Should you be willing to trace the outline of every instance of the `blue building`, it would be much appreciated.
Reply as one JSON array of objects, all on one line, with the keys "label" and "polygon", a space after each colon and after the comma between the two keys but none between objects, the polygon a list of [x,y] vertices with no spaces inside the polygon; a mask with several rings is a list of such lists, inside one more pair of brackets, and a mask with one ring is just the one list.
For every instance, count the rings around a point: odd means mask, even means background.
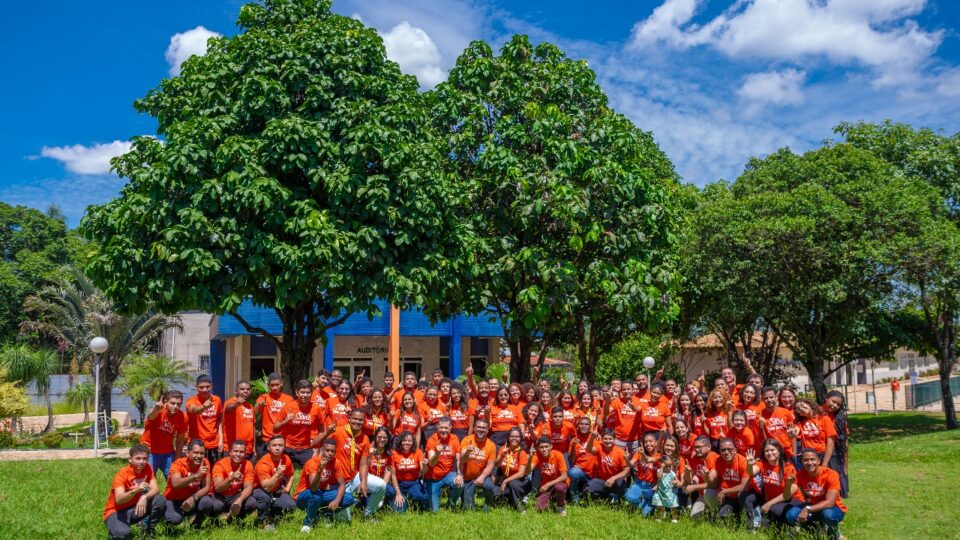
[{"label": "blue building", "polygon": [[[329,329],[325,346],[318,345],[314,352],[311,371],[340,369],[347,380],[352,380],[362,370],[376,382],[380,381],[387,370],[391,322],[399,334],[399,372],[413,371],[419,376],[438,368],[452,378],[459,376],[467,365],[472,365],[477,373],[484,373],[487,364],[500,361],[499,341],[502,331],[500,324],[486,315],[476,316],[459,315],[434,325],[419,310],[391,311],[389,302],[377,302],[382,315],[370,319],[364,314],[352,315],[341,325]],[[221,395],[239,380],[257,378],[267,373],[280,370],[279,352],[270,339],[248,332],[231,314],[211,317],[209,371],[215,382],[215,391]],[[247,300],[237,311],[251,325],[263,328],[275,335],[281,335],[282,325],[274,310],[255,306]]]}]

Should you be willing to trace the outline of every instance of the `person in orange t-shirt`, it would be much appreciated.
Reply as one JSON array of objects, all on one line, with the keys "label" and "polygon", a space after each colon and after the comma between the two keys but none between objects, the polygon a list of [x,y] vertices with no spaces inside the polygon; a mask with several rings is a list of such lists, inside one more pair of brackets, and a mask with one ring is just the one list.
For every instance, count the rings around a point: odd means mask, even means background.
[{"label": "person in orange t-shirt", "polygon": [[672,434],[674,430],[673,419],[673,415],[669,401],[663,397],[665,391],[661,384],[655,383],[650,387],[649,394],[649,401],[641,407],[639,419],[643,433],[655,433],[661,440],[665,435]]},{"label": "person in orange t-shirt", "polygon": [[465,437],[473,432],[473,425],[475,421],[475,412],[466,396],[466,388],[457,383],[451,384],[450,395],[450,401],[446,405],[446,415],[451,418],[452,432],[461,442]]},{"label": "person in orange t-shirt", "polygon": [[415,373],[409,371],[404,373],[402,385],[393,391],[389,398],[392,409],[395,411],[402,409],[402,398],[407,393],[412,393],[415,399],[417,406],[423,399],[424,393],[417,388],[417,377]]},{"label": "person in orange t-shirt", "polygon": [[362,432],[365,416],[363,409],[357,408],[350,412],[347,425],[336,427],[332,433],[328,432],[321,433],[318,439],[332,438],[337,444],[336,456],[337,466],[343,470],[343,475],[347,482],[347,490],[357,498],[361,495],[366,496],[365,516],[369,517],[378,509],[386,493],[386,484],[384,480],[369,471],[369,455],[370,439]]},{"label": "person in orange t-shirt", "polygon": [[262,394],[258,397],[254,405],[254,410],[261,413],[261,439],[257,444],[257,456],[267,455],[267,443],[276,433],[273,426],[275,422],[281,420],[286,416],[283,410],[287,403],[294,401],[293,397],[282,392],[283,381],[280,375],[272,372],[268,377],[268,393]]},{"label": "person in orange t-shirt", "polygon": [[[296,506],[291,494],[294,473],[293,464],[289,456],[284,453],[285,447],[283,435],[275,434],[268,443],[269,453],[261,457],[255,466],[256,480],[257,486],[252,495],[257,502],[258,520],[263,526],[265,530],[271,531],[275,530],[274,521],[277,516],[293,510]],[[309,394],[307,394],[307,403],[312,406],[309,402]]]},{"label": "person in orange t-shirt", "polygon": [[495,393],[496,398],[494,403],[486,410],[487,418],[490,422],[490,438],[499,449],[506,444],[510,430],[515,427],[520,427],[524,425],[523,411],[517,406],[510,403],[510,395],[507,387],[500,387]]},{"label": "person in orange t-shirt", "polygon": [[521,510],[523,498],[531,491],[531,480],[526,474],[529,455],[522,447],[523,434],[519,427],[511,429],[508,433],[507,444],[498,449],[498,455],[496,460],[494,477],[487,477],[483,487],[486,500],[498,503],[506,499],[515,510]]},{"label": "person in orange t-shirt", "polygon": [[421,421],[417,407],[416,398],[414,392],[405,392],[402,397],[401,403],[401,407],[395,412],[393,420],[393,435],[396,437],[405,432],[410,432],[414,437],[416,447],[420,449],[421,431]]},{"label": "person in orange t-shirt", "polygon": [[439,388],[435,386],[429,386],[426,391],[423,399],[418,405],[418,413],[421,419],[421,427],[422,437],[421,441],[425,444],[437,432],[439,419],[445,415],[446,406],[438,399],[439,392]]},{"label": "person in orange t-shirt", "polygon": [[733,440],[738,454],[745,455],[747,450],[756,450],[758,436],[757,438],[754,430],[749,423],[745,411],[741,409],[737,409],[733,412],[732,419],[732,425],[728,432],[728,437]]},{"label": "person in orange t-shirt", "polygon": [[426,509],[429,503],[429,498],[426,493],[420,477],[426,465],[426,461],[423,453],[416,444],[412,433],[405,431],[400,435],[397,450],[391,453],[391,460],[394,472],[392,479],[392,484],[387,491],[387,496],[392,498],[391,503],[394,510],[403,514],[411,504],[420,509]]},{"label": "person in orange t-shirt", "polygon": [[482,486],[491,475],[494,469],[497,453],[495,444],[488,438],[489,422],[485,419],[480,419],[474,423],[474,434],[466,436],[460,443],[460,470],[463,481],[463,506],[465,510],[475,510],[475,495],[477,486]]},{"label": "person in orange t-shirt", "polygon": [[375,433],[382,427],[390,427],[390,413],[386,398],[382,391],[378,390],[372,390],[363,407],[365,418],[362,430],[368,437],[373,438]]},{"label": "person in orange t-shirt", "polygon": [[537,450],[526,466],[525,472],[528,476],[534,467],[540,471],[541,483],[537,495],[537,512],[545,512],[549,507],[552,499],[560,515],[566,515],[565,504],[568,487],[568,480],[566,460],[560,452],[553,450],[551,442],[548,437],[543,436],[538,439],[536,444]]},{"label": "person in orange t-shirt", "polygon": [[246,446],[244,442],[236,439],[231,445],[227,457],[221,459],[214,465],[212,474],[213,480],[213,515],[221,514],[226,508],[231,518],[242,518],[252,512],[257,510],[257,502],[252,496],[256,476],[253,465],[246,457]]},{"label": "person in orange t-shirt", "polygon": [[300,532],[310,534],[312,526],[316,523],[320,509],[325,507],[324,514],[331,519],[349,522],[350,516],[347,510],[355,504],[354,496],[346,490],[346,481],[342,474],[342,470],[335,465],[336,441],[329,438],[324,441],[318,454],[309,459],[302,469],[300,478],[293,494],[297,507],[307,512]]},{"label": "person in orange t-shirt", "polygon": [[734,405],[729,399],[724,391],[719,389],[714,389],[710,394],[706,404],[704,430],[711,440],[714,448],[718,448],[719,440],[726,437],[732,422],[731,417]]},{"label": "person in orange t-shirt", "polygon": [[165,478],[169,478],[169,470],[175,457],[181,456],[184,441],[184,437],[188,428],[187,417],[180,408],[183,401],[183,393],[177,390],[169,390],[154,406],[146,418],[144,430],[140,442],[150,448],[150,466],[157,473],[163,472]]},{"label": "person in orange t-shirt", "polygon": [[631,469],[624,451],[615,444],[616,437],[614,430],[608,428],[604,432],[599,447],[594,446],[595,458],[595,468],[584,492],[590,497],[597,499],[604,499],[615,503],[625,497],[627,487],[627,478]]},{"label": "person in orange t-shirt", "polygon": [[620,396],[605,400],[603,414],[605,427],[612,427],[616,435],[616,444],[628,455],[632,455],[637,449],[642,424],[638,418],[642,405],[639,399],[635,397],[633,383],[624,380],[621,384]]},{"label": "person in orange t-shirt", "polygon": [[711,450],[712,443],[709,437],[705,435],[698,436],[693,445],[694,453],[689,462],[688,472],[684,476],[684,491],[693,502],[691,509],[691,517],[695,519],[705,514],[707,494],[711,498],[715,498],[716,473],[712,472],[715,467],[715,463],[719,456]]},{"label": "person in orange t-shirt", "polygon": [[653,498],[657,484],[657,473],[659,466],[660,455],[657,451],[658,439],[658,433],[646,433],[642,440],[641,447],[631,456],[630,465],[634,473],[633,482],[625,495],[626,501],[636,508],[641,510],[642,515],[647,516],[653,511]]},{"label": "person in orange t-shirt", "polygon": [[437,423],[437,431],[426,443],[427,468],[424,475],[426,492],[430,498],[431,511],[435,513],[439,511],[439,501],[442,489],[446,486],[449,490],[448,499],[451,508],[461,499],[464,481],[460,469],[460,447],[459,440],[451,432],[451,423],[449,417],[441,417]]},{"label": "person in orange t-shirt", "polygon": [[718,516],[722,519],[741,510],[739,499],[739,494],[745,489],[750,478],[747,471],[747,465],[745,457],[736,452],[736,446],[731,438],[722,438],[719,444],[719,454],[720,458],[716,460],[713,468],[718,484],[715,497],[707,497],[706,501],[709,506],[718,506]]},{"label": "person in orange t-shirt", "polygon": [[326,408],[327,418],[325,422],[328,425],[333,424],[337,427],[344,426],[349,424],[349,416],[355,405],[351,403],[352,387],[348,382],[343,381],[336,388],[337,394],[326,401]]},{"label": "person in orange t-shirt", "polygon": [[249,399],[251,392],[251,384],[245,380],[240,380],[235,387],[235,395],[224,402],[222,423],[223,437],[222,451],[225,456],[230,450],[235,441],[243,441],[246,446],[246,459],[251,459],[255,451],[255,414],[253,405]]},{"label": "person in orange t-shirt", "polygon": [[594,424],[589,417],[583,416],[578,419],[575,434],[570,440],[569,447],[568,461],[571,465],[568,471],[570,493],[573,504],[578,504],[581,490],[585,488],[594,472],[596,461],[596,446],[600,444],[599,438],[593,428]]},{"label": "person in orange t-shirt", "polygon": [[308,380],[302,380],[297,383],[296,392],[297,400],[286,404],[283,410],[284,416],[273,424],[274,430],[283,437],[285,444],[285,453],[291,460],[301,468],[315,453],[312,446],[313,440],[323,426],[322,421],[321,410],[311,401],[312,385]]},{"label": "person in orange t-shirt", "polygon": [[575,432],[575,428],[565,420],[564,410],[560,406],[556,406],[551,410],[550,421],[540,427],[536,433],[536,438],[542,436],[546,436],[550,438],[553,449],[565,454],[569,451],[569,442]]},{"label": "person in orange t-shirt", "polygon": [[788,433],[788,428],[794,424],[794,416],[793,412],[780,406],[779,399],[776,388],[772,386],[766,386],[761,391],[761,396],[765,407],[760,412],[759,422],[761,426],[761,431],[765,437],[774,439],[782,446],[786,459],[793,460],[796,453],[795,445]]},{"label": "person in orange t-shirt", "polygon": [[799,438],[801,448],[810,448],[816,451],[820,457],[822,466],[828,467],[834,452],[837,435],[835,425],[828,415],[824,414],[819,405],[808,399],[797,399],[794,410],[797,424],[793,430],[787,430],[793,439]]},{"label": "person in orange t-shirt", "polygon": [[120,469],[113,479],[103,514],[103,518],[110,537],[116,539],[128,539],[131,535],[131,526],[149,517],[146,531],[152,535],[153,527],[163,519],[167,501],[160,493],[149,460],[150,450],[145,444],[136,444],[129,451],[128,465]]},{"label": "person in orange t-shirt", "polygon": [[191,526],[198,529],[206,517],[211,516],[214,506],[212,497],[208,496],[212,489],[212,480],[210,462],[205,458],[206,450],[204,442],[199,439],[194,439],[189,443],[187,456],[176,460],[171,467],[171,476],[164,493],[166,501],[165,520],[172,525],[179,525],[188,514],[196,516]]},{"label": "person in orange t-shirt", "polygon": [[[840,498],[840,479],[837,472],[821,464],[821,459],[816,450],[808,448],[801,452],[801,468],[798,472],[795,481],[806,502],[806,506],[795,506],[786,512],[786,522],[791,525],[799,524],[804,525],[820,523],[825,526],[831,538],[840,538],[839,525],[848,510]],[[787,485],[793,485],[792,479],[787,477]]]},{"label": "person in orange t-shirt", "polygon": [[[762,446],[762,458],[757,460],[754,450],[748,450],[746,454],[749,475],[751,479],[749,487],[740,494],[740,501],[748,518],[748,528],[759,528],[764,516],[768,522],[784,524],[786,513],[793,505],[802,503],[802,496],[799,489],[795,486],[785,493],[786,479],[796,475],[796,470],[793,464],[787,459],[780,443],[774,439],[767,439]],[[759,510],[759,516],[755,513],[755,509]],[[759,478],[760,485],[756,484]]]},{"label": "person in orange t-shirt", "polygon": [[184,403],[188,420],[188,431],[190,439],[199,439],[203,442],[206,449],[206,457],[209,462],[214,463],[220,458],[220,449],[222,445],[220,429],[223,409],[220,397],[212,394],[212,380],[209,375],[203,374],[196,379],[197,395],[191,397]]}]

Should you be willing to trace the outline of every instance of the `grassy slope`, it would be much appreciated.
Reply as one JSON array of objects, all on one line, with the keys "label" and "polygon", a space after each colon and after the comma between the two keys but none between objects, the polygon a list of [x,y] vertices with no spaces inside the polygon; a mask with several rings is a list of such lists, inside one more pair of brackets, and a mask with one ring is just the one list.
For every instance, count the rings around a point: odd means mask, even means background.
[{"label": "grassy slope", "polygon": [[[851,511],[842,529],[849,538],[960,538],[955,498],[960,470],[960,432],[943,432],[941,418],[914,414],[892,414],[879,417],[859,416],[852,419],[855,440],[870,441],[856,445],[852,452],[853,495],[848,502]],[[600,507],[571,508],[567,517],[529,513],[521,520],[511,511],[499,509],[487,514],[441,512],[438,516],[422,515],[395,516],[385,511],[382,523],[372,524],[353,523],[348,536],[375,539],[420,537],[481,539],[582,538],[664,537],[673,538],[748,538],[742,531],[684,521],[677,525],[640,519],[634,514]],[[100,517],[109,482],[123,460],[97,462],[85,461],[0,463],[0,538],[105,538]],[[183,531],[179,538],[263,538],[263,533],[251,527],[245,528],[206,529],[202,535]],[[298,532],[301,513],[280,525],[283,536]],[[338,529],[338,536],[347,534],[347,529]]]}]

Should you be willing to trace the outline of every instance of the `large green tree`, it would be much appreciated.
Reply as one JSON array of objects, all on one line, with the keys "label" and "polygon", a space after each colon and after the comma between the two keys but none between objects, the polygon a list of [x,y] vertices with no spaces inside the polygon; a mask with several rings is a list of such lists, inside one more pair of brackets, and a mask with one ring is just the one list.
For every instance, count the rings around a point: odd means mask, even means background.
[{"label": "large green tree", "polygon": [[[401,73],[397,64],[388,60],[380,36],[357,20],[330,13],[330,0],[269,0],[242,7],[238,22],[243,32],[232,38],[210,39],[206,55],[186,60],[178,77],[167,79],[134,106],[156,119],[159,138],[135,138],[132,151],[113,162],[118,174],[130,180],[116,200],[90,211],[81,228],[102,245],[87,269],[94,281],[124,309],[143,311],[151,302],[164,312],[185,309],[234,314],[247,330],[272,339],[280,351],[287,380],[308,378],[313,348],[327,330],[355,312],[376,313],[375,298],[386,298],[398,305],[443,305],[435,301],[460,274],[452,270],[470,253],[456,190],[441,174],[441,155],[415,78]],[[236,314],[245,299],[275,311],[284,327],[279,337]]]},{"label": "large green tree", "polygon": [[435,122],[448,141],[446,153],[463,192],[469,195],[465,211],[481,244],[476,248],[477,278],[461,282],[471,291],[462,298],[472,310],[485,310],[500,320],[512,354],[511,380],[525,381],[530,378],[529,358],[536,347],[542,352],[549,343],[559,344],[571,320],[578,320],[582,372],[592,379],[598,354],[631,326],[645,327],[650,320],[670,317],[673,279],[671,259],[673,213],[669,193],[677,178],[670,163],[647,134],[613,111],[586,62],[569,58],[552,43],[531,44],[527,36],[513,36],[497,56],[485,42],[472,42],[451,71],[448,79],[430,93]]},{"label": "large green tree", "polygon": [[898,169],[901,174],[927,184],[937,191],[933,202],[920,200],[913,212],[913,227],[898,231],[893,239],[901,242],[889,260],[898,270],[899,297],[903,302],[904,314],[916,320],[910,326],[917,331],[906,334],[912,340],[908,344],[920,350],[931,350],[938,361],[946,424],[949,429],[960,429],[949,380],[956,365],[957,355],[957,334],[960,323],[960,134],[948,136],[925,129],[916,130],[909,125],[887,122],[882,124],[842,123],[837,129],[849,143],[869,151]]},{"label": "large green tree", "polygon": [[82,244],[76,234],[68,230],[59,210],[53,207],[46,213],[22,206],[13,206],[0,202],[0,340],[6,341],[15,338],[23,318],[22,301],[29,295],[35,292],[47,282],[63,274],[61,268],[65,265],[72,264],[82,249]]},{"label": "large green tree", "polygon": [[50,380],[53,375],[59,373],[61,366],[60,358],[56,351],[48,348],[35,349],[24,343],[17,343],[6,346],[0,350],[0,366],[9,374],[10,378],[18,381],[24,385],[34,383],[36,390],[43,395],[48,417],[44,433],[48,433],[54,429],[53,410],[50,393]]},{"label": "large green tree", "polygon": [[825,377],[855,359],[888,356],[897,341],[888,303],[895,271],[886,261],[894,246],[889,240],[896,232],[910,227],[915,202],[928,196],[923,186],[896,173],[895,169],[872,154],[848,144],[829,145],[800,155],[783,148],[764,159],[751,159],[743,175],[731,186],[734,203],[727,205],[728,226],[739,232],[728,237],[729,257],[736,258],[743,274],[770,311],[764,316],[805,367],[819,400],[826,394]]}]

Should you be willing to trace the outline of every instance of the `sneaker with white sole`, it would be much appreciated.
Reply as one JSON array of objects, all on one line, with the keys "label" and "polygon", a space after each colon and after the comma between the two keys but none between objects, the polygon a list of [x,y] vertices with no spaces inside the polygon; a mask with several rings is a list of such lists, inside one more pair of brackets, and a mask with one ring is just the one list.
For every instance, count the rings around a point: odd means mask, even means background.
[{"label": "sneaker with white sole", "polygon": [[303,525],[300,530],[301,533],[308,534],[312,531],[311,527],[308,525]]},{"label": "sneaker with white sole", "polygon": [[561,508],[558,513],[559,513],[560,516],[566,516],[567,514],[567,512],[565,508]]}]

